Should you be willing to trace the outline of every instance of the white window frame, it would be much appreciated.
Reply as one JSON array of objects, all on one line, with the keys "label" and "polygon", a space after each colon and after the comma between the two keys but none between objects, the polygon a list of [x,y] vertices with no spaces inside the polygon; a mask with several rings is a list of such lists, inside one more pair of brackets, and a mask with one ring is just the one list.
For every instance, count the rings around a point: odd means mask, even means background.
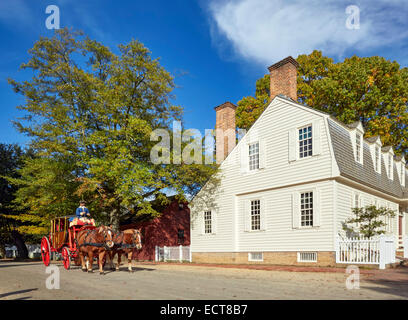
[{"label": "white window frame", "polygon": [[[252,199],[254,200],[250,200],[250,231],[256,232],[254,231],[261,231],[262,222],[261,221],[262,217],[261,210],[262,210],[261,206],[262,204],[261,199]],[[255,217],[253,217],[253,210],[255,206],[259,206],[257,208],[256,216],[258,221],[257,227],[255,230],[254,225]]]},{"label": "white window frame", "polygon": [[393,157],[392,153],[389,153],[388,156],[388,175],[389,179],[393,180]]},{"label": "white window frame", "polygon": [[[259,141],[258,141],[248,144],[248,170],[251,171],[255,171],[260,169],[260,145]],[[251,154],[251,147],[255,147],[253,146],[257,146],[257,151],[258,152]],[[251,157],[255,157],[256,158],[251,158]],[[252,165],[252,164],[254,164],[253,168]]]},{"label": "white window frame", "polygon": [[[361,206],[361,196],[360,194],[356,192],[355,194],[354,192],[353,204],[353,208],[360,208]],[[357,207],[356,205],[357,203]]]},{"label": "white window frame", "polygon": [[374,168],[377,173],[381,173],[381,153],[380,146],[376,145],[374,147]]},{"label": "white window frame", "polygon": [[363,155],[362,153],[363,147],[362,134],[358,132],[356,132],[355,139],[355,158],[358,163],[362,163],[362,159]]},{"label": "white window frame", "polygon": [[[299,224],[300,228],[313,228],[314,226],[313,222],[314,206],[314,200],[313,202],[314,194],[314,190],[309,190],[311,191],[303,191],[299,193],[299,202]],[[307,225],[303,225],[302,217],[303,211],[307,211],[306,210],[311,210],[311,215],[309,213],[310,217],[308,220],[311,224]],[[307,199],[309,199],[309,205],[311,204],[312,205],[311,209],[310,208],[302,208],[302,199],[302,195],[306,195],[307,194],[309,195]],[[307,204],[305,203],[303,205],[304,206]]]},{"label": "white window frame", "polygon": [[[210,210],[206,211],[204,211],[203,219],[204,229],[204,234],[208,235],[213,233],[213,227],[212,223],[213,217],[213,212]],[[209,215],[209,221],[208,218],[208,213]],[[209,227],[209,228],[206,227],[210,226]]]},{"label": "white window frame", "polygon": [[[297,129],[297,159],[302,160],[300,159],[305,159],[309,158],[313,156],[313,143],[314,145],[313,136],[313,126],[312,124],[308,124],[308,125],[301,127]],[[303,132],[306,128],[306,132],[307,136],[306,139],[303,135],[306,133],[304,132]],[[305,146],[307,146],[307,154],[305,157]],[[300,138],[301,134],[302,135],[302,140]],[[299,132],[302,130],[302,134]],[[309,129],[310,127],[310,131],[309,133]],[[310,139],[310,143],[308,142]],[[302,143],[302,147],[301,147],[301,143]],[[302,152],[301,149],[302,148],[303,148]],[[306,142],[306,144],[303,143]]]}]

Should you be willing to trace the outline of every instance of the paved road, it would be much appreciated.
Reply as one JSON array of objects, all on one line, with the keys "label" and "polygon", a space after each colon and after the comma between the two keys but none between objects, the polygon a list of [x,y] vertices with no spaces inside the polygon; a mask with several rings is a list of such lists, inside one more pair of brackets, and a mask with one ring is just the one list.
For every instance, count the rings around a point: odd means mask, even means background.
[{"label": "paved road", "polygon": [[[360,284],[360,290],[346,290],[345,280],[348,275],[340,273],[326,273],[292,272],[234,269],[180,265],[173,265],[135,264],[135,273],[129,274],[126,270],[126,265],[122,266],[120,272],[108,272],[103,277],[97,271],[92,274],[84,273],[76,267],[68,271],[64,270],[61,263],[57,263],[60,273],[60,290],[47,290],[45,284],[48,275],[43,264],[39,262],[9,262],[0,262],[0,299],[144,299],[285,299],[408,299],[408,281],[404,281],[390,277],[382,279],[364,279]],[[402,279],[407,279],[408,271],[402,270]]]}]

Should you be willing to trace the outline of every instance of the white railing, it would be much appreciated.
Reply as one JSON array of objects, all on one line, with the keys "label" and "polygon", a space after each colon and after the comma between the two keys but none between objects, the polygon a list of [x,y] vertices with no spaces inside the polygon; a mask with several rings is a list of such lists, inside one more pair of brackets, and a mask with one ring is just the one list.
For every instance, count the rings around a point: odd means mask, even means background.
[{"label": "white railing", "polygon": [[378,264],[380,269],[385,269],[386,264],[395,263],[396,261],[396,246],[394,237],[387,237],[383,235],[375,239],[359,238],[347,238],[343,239],[338,236],[336,240],[336,263],[357,264]]},{"label": "white railing", "polygon": [[188,246],[183,246],[179,245],[181,246],[168,246],[160,247],[156,246],[155,249],[155,261],[177,261],[181,262],[186,261],[190,262],[192,261],[190,247]]}]

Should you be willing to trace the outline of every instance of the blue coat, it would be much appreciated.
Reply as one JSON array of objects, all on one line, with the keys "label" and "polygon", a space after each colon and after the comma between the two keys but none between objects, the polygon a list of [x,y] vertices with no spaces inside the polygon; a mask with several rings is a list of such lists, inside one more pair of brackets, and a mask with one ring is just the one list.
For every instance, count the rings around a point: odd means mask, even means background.
[{"label": "blue coat", "polygon": [[[90,212],[89,212],[88,208],[84,207],[85,208],[78,207],[76,210],[76,216],[79,218],[83,217],[90,216]],[[81,216],[82,211],[83,212],[85,212],[85,215]]]}]

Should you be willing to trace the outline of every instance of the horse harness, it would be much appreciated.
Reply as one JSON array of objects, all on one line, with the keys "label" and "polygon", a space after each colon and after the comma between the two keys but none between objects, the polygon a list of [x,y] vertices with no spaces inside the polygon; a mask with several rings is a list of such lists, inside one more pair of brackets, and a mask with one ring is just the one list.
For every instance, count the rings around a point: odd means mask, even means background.
[{"label": "horse harness", "polygon": [[121,249],[132,249],[137,247],[137,245],[136,244],[132,244],[124,243],[123,240],[124,233],[122,232],[119,233],[121,234],[117,236],[117,240],[121,235],[122,237],[122,238],[121,242],[114,242],[114,247],[116,250]]},{"label": "horse harness", "polygon": [[84,238],[84,243],[83,243],[80,245],[79,246],[77,238],[75,239],[78,249],[83,246],[88,246],[103,247],[107,250],[111,250],[113,248],[109,248],[106,244],[106,236],[104,233],[104,243],[98,243],[86,242],[88,235],[94,231],[94,229],[88,229],[86,234]]}]

